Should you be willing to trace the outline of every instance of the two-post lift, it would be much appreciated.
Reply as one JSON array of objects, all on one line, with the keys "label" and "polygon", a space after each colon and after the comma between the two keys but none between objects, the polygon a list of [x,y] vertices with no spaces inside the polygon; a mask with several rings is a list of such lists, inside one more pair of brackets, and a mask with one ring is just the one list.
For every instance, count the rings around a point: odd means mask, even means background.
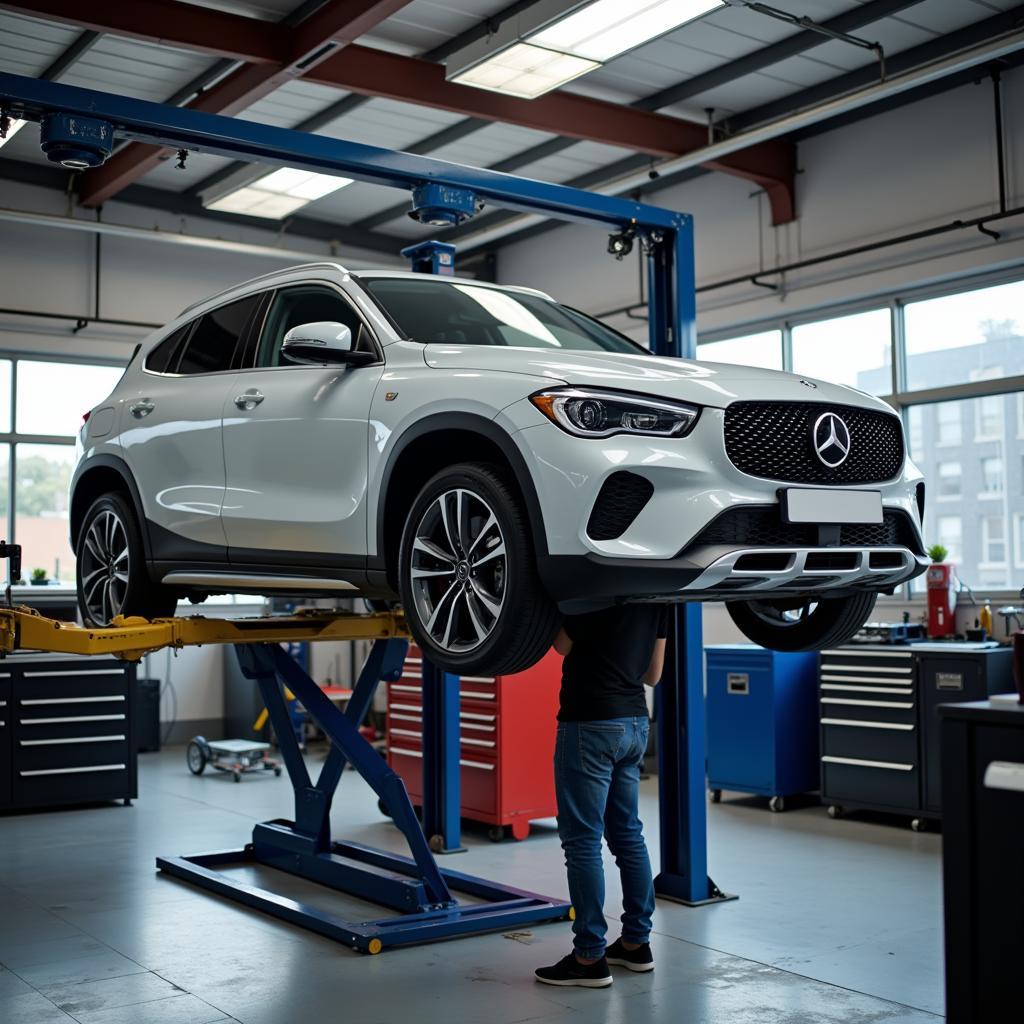
[{"label": "two-post lift", "polygon": [[[50,620],[9,603],[0,610],[0,652],[36,650],[137,659],[156,648],[233,643],[245,674],[261,689],[295,793],[294,821],[276,820],[255,825],[251,842],[241,850],[157,859],[160,870],[365,951],[570,917],[568,904],[439,867],[433,854],[459,848],[459,677],[424,666],[424,800],[422,828],[401,780],[358,733],[379,682],[399,679],[408,644],[401,615],[317,613],[255,619],[221,620],[199,617],[158,620],[124,619],[108,629],[85,628]],[[639,243],[647,259],[650,348],[656,355],[695,356],[695,304],[692,217],[620,198],[394,151],[8,74],[0,74],[0,123],[10,116],[39,121],[43,150],[71,167],[102,164],[118,139],[319,171],[412,191],[412,215],[429,224],[457,224],[473,216],[485,204],[610,228],[613,254]],[[700,605],[677,604],[662,683],[657,689],[661,869],[654,882],[659,896],[695,906],[726,899],[707,875],[703,669]],[[345,765],[351,764],[376,792],[410,845],[411,859],[331,838],[328,814]],[[283,641],[372,640],[374,645],[343,714],[280,646]],[[394,913],[375,921],[355,922],[243,882],[218,870],[241,862],[267,865],[387,908]],[[295,694],[332,743],[316,782],[310,779],[288,719],[283,687]],[[454,249],[441,243],[424,243],[404,251],[418,271],[452,273]],[[21,559],[17,545],[5,545],[0,556]],[[460,904],[453,891],[472,897]]]}]

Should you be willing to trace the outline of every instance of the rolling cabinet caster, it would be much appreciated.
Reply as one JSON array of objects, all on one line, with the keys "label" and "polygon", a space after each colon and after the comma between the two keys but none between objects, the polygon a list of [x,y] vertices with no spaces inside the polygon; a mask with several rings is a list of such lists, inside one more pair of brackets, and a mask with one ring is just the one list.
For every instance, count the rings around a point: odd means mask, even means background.
[{"label": "rolling cabinet caster", "polygon": [[781,796],[772,796],[769,801],[769,810],[774,813],[779,813],[785,811],[785,799]]},{"label": "rolling cabinet caster", "polygon": [[722,794],[722,789],[713,789],[709,791],[709,795],[711,802],[716,804],[721,802]]},{"label": "rolling cabinet caster", "polygon": [[432,852],[437,853],[442,853],[445,849],[445,841],[443,836],[439,835],[429,837],[428,844]]},{"label": "rolling cabinet caster", "polygon": [[915,832],[926,832],[928,829],[928,823],[927,819],[921,818],[915,818],[911,820],[911,829]]},{"label": "rolling cabinet caster", "polygon": [[844,808],[840,805],[830,805],[827,812],[829,817],[833,819],[838,819],[844,816]]},{"label": "rolling cabinet caster", "polygon": [[498,825],[488,827],[487,833],[488,839],[493,842],[501,842],[505,839],[506,835],[504,826]]}]

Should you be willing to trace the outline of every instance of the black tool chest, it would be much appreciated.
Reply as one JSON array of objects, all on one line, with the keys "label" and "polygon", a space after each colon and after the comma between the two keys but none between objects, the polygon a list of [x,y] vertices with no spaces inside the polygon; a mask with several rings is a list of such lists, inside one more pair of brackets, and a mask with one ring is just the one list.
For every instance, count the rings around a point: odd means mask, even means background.
[{"label": "black tool chest", "polygon": [[0,662],[0,809],[26,809],[34,807],[136,798],[137,792],[137,764],[132,731],[136,665],[109,658],[27,654],[11,656]]},{"label": "black tool chest", "polygon": [[821,794],[833,817],[850,808],[911,815],[916,829],[928,818],[941,818],[938,704],[984,699],[990,694],[1012,690],[1010,649],[950,644],[915,643],[904,645],[875,645],[853,644],[822,652],[819,664],[819,717],[821,733]]}]

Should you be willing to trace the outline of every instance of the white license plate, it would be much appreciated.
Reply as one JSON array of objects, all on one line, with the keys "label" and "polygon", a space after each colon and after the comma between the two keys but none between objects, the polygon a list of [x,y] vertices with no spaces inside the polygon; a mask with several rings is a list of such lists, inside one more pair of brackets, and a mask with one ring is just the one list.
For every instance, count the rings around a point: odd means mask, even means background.
[{"label": "white license plate", "polygon": [[860,491],[801,488],[792,488],[781,491],[783,519],[788,523],[843,524],[877,524],[883,521],[881,494],[877,491]]}]

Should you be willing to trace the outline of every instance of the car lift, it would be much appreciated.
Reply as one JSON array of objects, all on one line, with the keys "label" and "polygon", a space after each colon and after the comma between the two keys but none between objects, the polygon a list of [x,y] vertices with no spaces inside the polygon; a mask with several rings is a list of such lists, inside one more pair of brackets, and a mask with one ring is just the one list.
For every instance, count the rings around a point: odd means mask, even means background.
[{"label": "car lift", "polygon": [[[12,116],[40,122],[41,146],[50,158],[74,167],[98,166],[108,157],[116,139],[334,174],[411,191],[413,217],[426,224],[455,225],[470,219],[486,204],[611,229],[608,251],[621,258],[638,243],[647,261],[649,348],[656,355],[692,358],[696,355],[693,225],[690,215],[622,198],[322,136],[0,72],[0,124]],[[282,714],[279,683],[282,676],[331,736],[333,750],[317,785],[310,785],[296,751],[284,741],[283,752],[296,792],[296,828],[286,833],[280,822],[257,826],[249,852],[255,857],[270,856],[298,871],[322,867],[329,839],[325,831],[331,796],[346,760],[390,790],[382,798],[410,843],[415,858],[398,873],[419,878],[414,888],[377,887],[362,870],[347,877],[361,892],[402,908],[426,908],[404,919],[410,928],[400,941],[411,941],[563,916],[566,906],[526,895],[504,922],[487,924],[468,908],[453,909],[444,884],[491,899],[510,896],[511,891],[437,868],[405,798],[354,740],[356,712],[367,707],[375,683],[399,664],[396,618],[298,617],[230,623],[189,619],[90,631],[76,653],[129,653],[133,644],[148,648],[187,643],[238,643],[246,671],[264,689],[272,716]],[[700,604],[676,604],[661,685],[657,688],[661,867],[654,884],[659,896],[693,906],[728,899],[707,875],[703,655]],[[459,848],[459,792],[458,677],[434,669],[424,676],[424,831],[438,852]],[[268,645],[292,629],[291,639],[377,639],[347,714],[323,706],[318,688]],[[322,932],[327,926],[316,912],[275,896],[271,902],[242,884],[205,878],[202,858],[164,858],[160,865],[234,898]],[[433,243],[409,248],[414,269],[451,274],[455,258],[450,246]],[[24,614],[5,610],[6,621],[46,651],[72,634],[28,622]],[[387,857],[347,843],[328,847],[378,867]],[[401,935],[379,923],[385,945]],[[291,735],[281,722],[278,736]]]}]

